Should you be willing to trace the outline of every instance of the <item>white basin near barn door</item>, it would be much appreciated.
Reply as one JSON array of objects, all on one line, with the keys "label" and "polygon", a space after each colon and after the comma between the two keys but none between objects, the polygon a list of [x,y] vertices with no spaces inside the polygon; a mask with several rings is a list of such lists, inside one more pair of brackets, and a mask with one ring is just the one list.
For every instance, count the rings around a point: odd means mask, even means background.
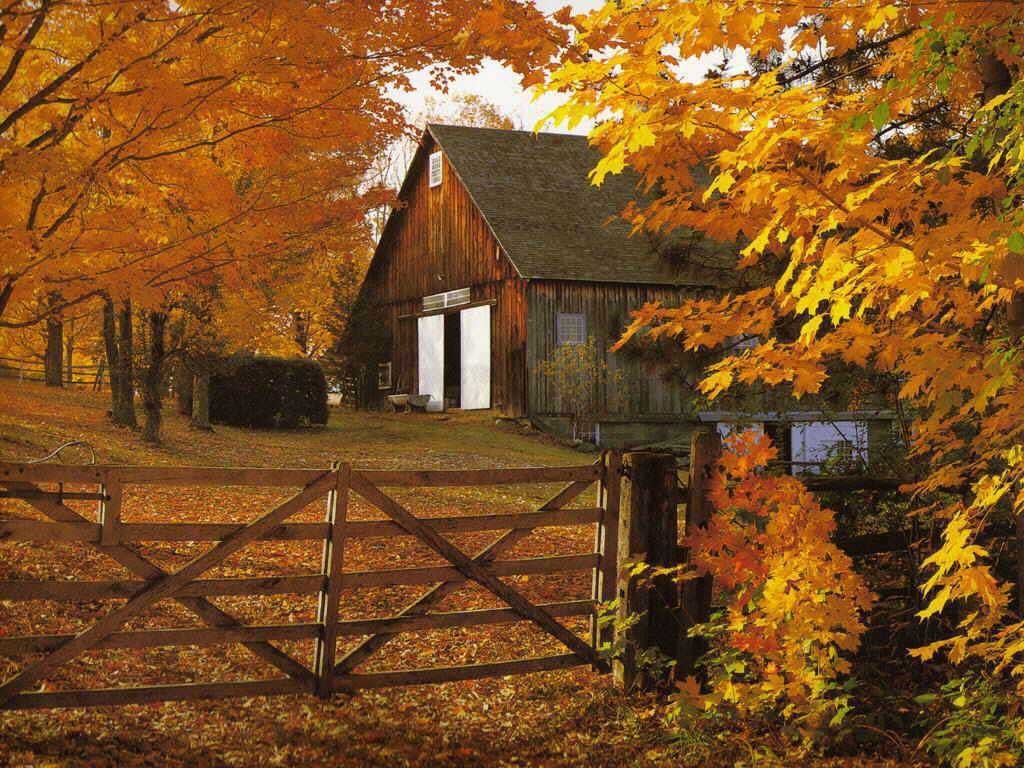
[{"label": "white basin near barn door", "polygon": [[418,394],[431,396],[426,408],[429,411],[442,411],[444,406],[444,315],[438,314],[418,318]]},{"label": "white basin near barn door", "polygon": [[460,374],[460,407],[465,410],[476,409],[486,409],[491,407],[491,311],[489,304],[462,310],[460,316],[461,369]]}]

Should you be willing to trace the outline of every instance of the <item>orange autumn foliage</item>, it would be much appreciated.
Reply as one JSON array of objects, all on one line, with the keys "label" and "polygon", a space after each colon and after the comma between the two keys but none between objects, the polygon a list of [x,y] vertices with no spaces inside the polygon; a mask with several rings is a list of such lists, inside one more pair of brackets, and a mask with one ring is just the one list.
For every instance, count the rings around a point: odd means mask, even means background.
[{"label": "orange autumn foliage", "polygon": [[44,0],[34,3],[5,3],[0,9],[0,293],[0,325],[25,325],[99,293],[132,297],[137,306],[157,306],[182,285],[265,286],[314,249],[346,254],[368,208],[384,199],[379,190],[362,190],[362,180],[373,161],[405,128],[401,110],[388,91],[410,87],[409,73],[427,68],[442,87],[455,73],[473,70],[490,53],[536,79],[561,39],[532,4],[516,0],[370,3],[282,0],[181,0]]},{"label": "orange autumn foliage", "polygon": [[709,497],[717,508],[707,527],[687,537],[695,573],[713,573],[716,587],[725,594],[724,616],[707,629],[714,643],[709,672],[712,693],[704,699],[705,706],[729,705],[743,712],[777,711],[788,717],[819,726],[849,705],[837,681],[850,670],[849,656],[858,649],[865,627],[862,618],[874,599],[849,559],[831,540],[836,525],[831,511],[823,508],[794,476],[765,476],[762,468],[778,454],[765,436],[751,431],[730,436],[720,462],[710,481]]}]

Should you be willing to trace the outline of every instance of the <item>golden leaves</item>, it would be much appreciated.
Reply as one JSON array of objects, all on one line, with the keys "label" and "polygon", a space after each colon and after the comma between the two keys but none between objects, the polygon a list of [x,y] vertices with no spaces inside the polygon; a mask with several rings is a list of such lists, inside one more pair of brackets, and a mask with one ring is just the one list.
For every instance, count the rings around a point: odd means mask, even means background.
[{"label": "golden leaves", "polygon": [[[596,142],[614,158],[606,168],[632,167],[655,194],[633,221],[658,232],[688,226],[741,244],[736,262],[742,284],[760,286],[716,300],[698,299],[637,314],[627,335],[677,338],[684,350],[714,350],[738,334],[757,333],[762,343],[740,355],[728,354],[707,368],[700,390],[711,399],[753,385],[784,386],[795,395],[817,392],[842,363],[889,380],[891,404],[914,414],[913,449],[926,476],[921,486],[935,492],[970,483],[974,500],[953,517],[942,546],[930,559],[928,618],[954,603],[970,606],[969,620],[954,637],[921,652],[922,658],[946,649],[954,661],[976,654],[995,662],[1020,654],[1019,628],[994,641],[1005,616],[1006,588],[990,570],[987,552],[975,539],[996,512],[1020,514],[1024,469],[1013,459],[1024,444],[1024,358],[1019,304],[1024,285],[1024,174],[1024,89],[1014,77],[1024,66],[1024,55],[1014,35],[1024,21],[1021,4],[954,3],[939,13],[887,0],[832,4],[731,2],[720,0],[655,5],[636,1],[606,6],[581,23],[587,61],[554,77],[552,87],[570,94],[565,113],[600,121]],[[681,50],[690,56],[737,48],[763,66],[754,77],[737,65],[696,83],[687,79],[677,65]],[[992,51],[1011,74],[1009,87],[981,103],[977,51]],[[697,163],[711,171],[701,181],[690,171]],[[644,141],[628,145],[640,125]],[[754,567],[744,558],[739,573]]]},{"label": "golden leaves", "polygon": [[[372,201],[361,187],[372,160],[406,129],[390,92],[408,85],[407,72],[431,67],[441,82],[455,71],[472,71],[487,52],[539,78],[565,35],[530,3],[508,0],[483,4],[459,0],[430,3],[295,3],[285,0],[157,5],[139,0],[35,4],[8,20],[0,44],[0,60],[12,62],[10,82],[0,85],[0,161],[4,168],[4,188],[0,195],[0,239],[5,243],[4,270],[17,278],[10,306],[27,306],[41,290],[60,290],[68,296],[103,289],[124,294],[129,287],[140,305],[159,303],[180,286],[212,284],[261,290],[275,265],[311,252],[349,253],[353,241],[369,238],[364,216]],[[19,61],[17,51],[36,20],[41,24]]]}]

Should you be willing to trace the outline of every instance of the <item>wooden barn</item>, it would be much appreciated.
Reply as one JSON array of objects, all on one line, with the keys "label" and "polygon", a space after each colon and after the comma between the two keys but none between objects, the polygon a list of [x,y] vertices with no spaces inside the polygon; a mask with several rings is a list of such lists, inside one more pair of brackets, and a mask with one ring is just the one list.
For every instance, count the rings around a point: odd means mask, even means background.
[{"label": "wooden barn", "polygon": [[[608,372],[596,389],[587,439],[609,445],[687,439],[690,430],[703,420],[695,408],[692,389],[674,383],[688,378],[683,370],[670,382],[631,356],[606,352],[629,320],[629,311],[653,300],[677,304],[683,297],[715,290],[723,270],[690,268],[685,275],[672,268],[645,235],[632,236],[620,214],[637,193],[635,179],[626,174],[608,177],[600,188],[589,184],[588,175],[600,157],[582,136],[428,124],[400,191],[401,205],[389,216],[360,295],[384,327],[389,349],[378,366],[379,396],[406,393],[429,396],[428,410],[489,409],[510,417],[527,417],[552,431],[568,434],[577,423],[568,394],[544,364],[560,349],[593,341]],[[695,241],[694,247],[721,252],[722,246]]]}]

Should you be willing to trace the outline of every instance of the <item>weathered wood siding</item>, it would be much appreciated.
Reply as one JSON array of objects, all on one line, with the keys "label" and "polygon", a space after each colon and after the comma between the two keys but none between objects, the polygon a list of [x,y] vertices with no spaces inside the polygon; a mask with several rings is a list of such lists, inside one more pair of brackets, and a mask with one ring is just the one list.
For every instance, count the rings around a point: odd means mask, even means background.
[{"label": "weathered wood siding", "polygon": [[[540,372],[541,365],[557,349],[556,318],[558,313],[579,313],[585,315],[588,334],[601,349],[608,349],[620,335],[629,320],[629,311],[652,301],[661,301],[669,305],[677,303],[687,294],[687,289],[669,287],[564,281],[532,281],[527,288],[527,367],[530,372],[528,406],[530,415],[551,415],[568,413],[570,409],[563,400],[554,381]],[[688,395],[679,385],[665,381],[655,372],[647,370],[640,361],[625,354],[608,352],[606,357],[610,372],[619,371],[627,395],[625,409],[614,408],[617,398],[602,390],[597,396],[602,409],[617,417],[646,417],[669,416],[686,413]]]},{"label": "weathered wood siding", "polygon": [[526,407],[525,396],[526,355],[525,282],[519,277],[445,156],[443,162],[443,183],[430,189],[426,161],[435,147],[428,142],[417,154],[401,195],[405,207],[392,217],[384,233],[363,290],[381,308],[392,337],[393,392],[418,392],[417,323],[414,315],[422,311],[422,296],[469,287],[472,301],[495,300],[492,310],[492,406],[509,415],[524,415]]}]

